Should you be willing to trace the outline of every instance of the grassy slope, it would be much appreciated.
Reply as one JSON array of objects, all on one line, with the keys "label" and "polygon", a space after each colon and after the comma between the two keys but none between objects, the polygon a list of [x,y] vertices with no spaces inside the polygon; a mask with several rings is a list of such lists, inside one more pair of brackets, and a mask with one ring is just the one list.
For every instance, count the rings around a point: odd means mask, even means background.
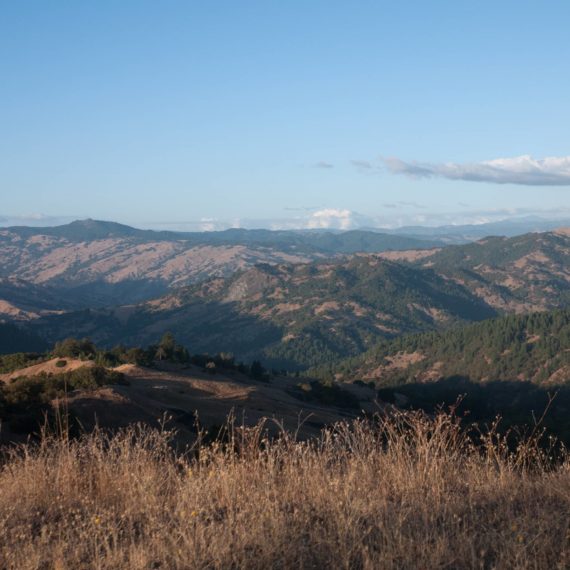
[{"label": "grassy slope", "polygon": [[159,433],[134,428],[109,440],[100,433],[76,441],[48,440],[38,447],[20,447],[4,458],[0,473],[0,566],[22,570],[52,567],[61,569],[236,568],[364,568],[410,569],[423,568],[567,568],[570,562],[568,515],[570,491],[569,460],[550,468],[546,457],[529,444],[510,454],[501,441],[488,443],[483,450],[473,448],[448,417],[439,416],[432,420],[417,414],[400,416],[374,424],[343,425],[313,444],[298,444],[289,437],[261,445],[263,429],[234,430],[229,446],[201,447],[196,455],[175,456]]}]

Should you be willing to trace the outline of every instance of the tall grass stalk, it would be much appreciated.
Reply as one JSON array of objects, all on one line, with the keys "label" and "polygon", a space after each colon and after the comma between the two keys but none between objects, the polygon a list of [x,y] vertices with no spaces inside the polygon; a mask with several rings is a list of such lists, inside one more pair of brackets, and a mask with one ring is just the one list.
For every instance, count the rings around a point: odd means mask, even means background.
[{"label": "tall grass stalk", "polygon": [[186,455],[176,454],[169,445],[169,434],[137,425],[112,436],[98,431],[76,439],[45,435],[41,443],[13,448],[5,453],[0,471],[0,568],[27,569],[103,569],[354,568],[358,569],[479,568],[507,568],[560,569],[570,567],[570,463],[565,455],[554,465],[547,454],[532,441],[524,441],[514,451],[498,433],[490,434],[477,446],[460,429],[453,417],[443,413],[430,417],[417,413],[399,413],[386,417],[340,424],[311,441],[298,441],[286,432],[276,439],[268,439],[263,423],[253,429],[230,426],[221,442],[199,445]]}]

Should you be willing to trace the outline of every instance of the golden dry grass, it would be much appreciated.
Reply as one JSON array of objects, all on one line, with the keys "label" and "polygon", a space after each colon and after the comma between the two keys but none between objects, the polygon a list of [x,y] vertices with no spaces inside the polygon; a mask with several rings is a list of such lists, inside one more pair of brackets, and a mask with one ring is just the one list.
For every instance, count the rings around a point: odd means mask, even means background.
[{"label": "golden dry grass", "polygon": [[73,441],[62,438],[45,439],[39,446],[14,449],[5,458],[0,473],[0,568],[114,569],[291,568],[412,568],[512,568],[559,569],[570,567],[569,521],[570,509],[570,463],[567,458],[551,468],[547,457],[530,442],[510,453],[501,440],[489,436],[483,447],[473,447],[447,414],[431,418],[417,414],[399,414],[387,419],[338,425],[313,442],[296,442],[291,435],[269,442],[264,437],[263,427],[232,430],[229,445],[201,446],[191,458],[178,456],[169,448],[165,434],[136,427],[110,438],[98,432]]}]

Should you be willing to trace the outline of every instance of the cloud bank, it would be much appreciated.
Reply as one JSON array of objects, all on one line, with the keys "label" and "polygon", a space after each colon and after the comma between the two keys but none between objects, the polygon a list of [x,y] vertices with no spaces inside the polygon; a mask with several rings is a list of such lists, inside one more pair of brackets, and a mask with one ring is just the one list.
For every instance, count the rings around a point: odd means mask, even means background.
[{"label": "cloud bank", "polygon": [[474,163],[422,163],[414,161],[407,162],[397,158],[385,158],[381,160],[391,173],[423,178],[429,178],[433,177],[454,180],[461,180],[502,184],[513,184],[535,186],[570,186],[570,156],[535,159],[530,154],[512,158],[502,158]]}]

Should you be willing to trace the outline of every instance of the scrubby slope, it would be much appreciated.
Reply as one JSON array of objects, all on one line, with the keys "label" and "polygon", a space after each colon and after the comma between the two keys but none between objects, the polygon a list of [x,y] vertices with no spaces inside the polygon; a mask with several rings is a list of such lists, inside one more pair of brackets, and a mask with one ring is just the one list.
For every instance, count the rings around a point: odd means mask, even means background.
[{"label": "scrubby slope", "polygon": [[461,246],[451,246],[440,250],[420,262],[423,267],[430,267],[439,273],[464,285],[475,294],[497,309],[507,312],[523,313],[532,310],[544,310],[558,308],[570,305],[570,235],[568,231],[560,230],[555,232],[527,234],[511,238],[491,237],[478,242]]},{"label": "scrubby slope", "polygon": [[445,279],[429,269],[416,268],[368,256],[357,256],[343,262],[302,265],[258,266],[227,279],[213,280],[137,306],[65,315],[42,321],[40,330],[53,340],[64,335],[91,336],[100,344],[146,344],[166,330],[170,330],[194,352],[228,351],[245,360],[260,358],[274,366],[302,367],[361,352],[379,338],[410,332],[443,328],[457,322],[476,320],[495,315],[495,311],[460,285]]}]

